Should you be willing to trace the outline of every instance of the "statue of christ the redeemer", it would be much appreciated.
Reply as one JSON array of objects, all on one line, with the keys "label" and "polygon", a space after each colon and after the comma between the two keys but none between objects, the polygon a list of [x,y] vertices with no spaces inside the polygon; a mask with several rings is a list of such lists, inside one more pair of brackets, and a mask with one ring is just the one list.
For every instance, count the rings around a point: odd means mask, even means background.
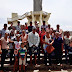
[{"label": "statue of christ the redeemer", "polygon": [[34,11],[42,11],[42,0],[33,0],[34,5],[33,6]]}]

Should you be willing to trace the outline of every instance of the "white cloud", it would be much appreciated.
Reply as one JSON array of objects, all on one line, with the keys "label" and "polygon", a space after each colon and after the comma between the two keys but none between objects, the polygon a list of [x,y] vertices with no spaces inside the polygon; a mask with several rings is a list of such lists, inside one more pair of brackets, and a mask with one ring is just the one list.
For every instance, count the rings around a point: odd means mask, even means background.
[{"label": "white cloud", "polygon": [[[43,11],[50,12],[52,13],[50,19],[49,18],[49,22],[55,30],[56,26],[56,24],[60,24],[62,26],[60,27],[64,29],[63,30],[69,29],[67,30],[72,30],[72,28],[68,27],[69,26],[67,25],[72,26],[72,13],[71,15],[72,11],[72,0],[43,0]],[[11,17],[11,13],[14,12],[19,14],[20,15],[24,14],[26,12],[33,11],[33,0],[0,0],[0,18],[4,20],[1,20],[0,22],[0,26],[3,22],[3,24],[8,22],[6,21],[8,17],[10,18]],[[27,21],[27,20],[23,20],[22,19],[21,24],[25,24],[23,23]]]}]

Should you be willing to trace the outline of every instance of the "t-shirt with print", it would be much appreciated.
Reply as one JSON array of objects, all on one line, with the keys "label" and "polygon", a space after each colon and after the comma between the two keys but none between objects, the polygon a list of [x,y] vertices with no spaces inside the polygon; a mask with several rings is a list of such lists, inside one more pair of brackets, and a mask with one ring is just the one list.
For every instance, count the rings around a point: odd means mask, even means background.
[{"label": "t-shirt with print", "polygon": [[21,57],[24,58],[25,54],[27,51],[26,47],[22,48],[20,48],[19,52]]},{"label": "t-shirt with print", "polygon": [[21,41],[17,42],[19,41],[15,41],[14,43],[15,45],[15,49],[20,49]]}]

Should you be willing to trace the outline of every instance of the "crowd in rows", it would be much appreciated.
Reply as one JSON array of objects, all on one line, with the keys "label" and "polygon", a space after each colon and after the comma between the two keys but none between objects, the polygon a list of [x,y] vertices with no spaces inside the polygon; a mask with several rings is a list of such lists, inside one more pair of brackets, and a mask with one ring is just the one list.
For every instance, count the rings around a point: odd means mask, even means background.
[{"label": "crowd in rows", "polygon": [[[0,31],[0,45],[1,61],[1,68],[3,71],[4,65],[4,60],[5,62],[6,55],[10,55],[10,64],[12,64],[12,58],[14,53],[15,60],[14,65],[14,71],[15,71],[17,66],[19,65],[19,71],[21,71],[21,66],[23,63],[23,68],[25,72],[26,59],[27,60],[26,58],[28,51],[30,55],[30,65],[32,65],[32,54],[34,54],[35,65],[37,65],[37,56],[38,54],[38,59],[40,59],[40,52],[44,54],[44,64],[47,65],[47,56],[49,60],[49,64],[50,66],[52,65],[52,61],[51,58],[53,53],[55,55],[56,63],[57,65],[59,62],[61,67],[62,65],[62,59],[63,51],[65,48],[65,53],[66,63],[68,63],[68,54],[69,56],[69,62],[72,66],[72,35],[71,37],[69,31],[64,32],[62,31],[64,30],[60,29],[60,25],[59,24],[57,25],[55,31],[53,28],[52,29],[50,24],[46,25],[45,21],[43,21],[43,23],[41,27],[39,27],[39,25],[35,20],[35,25],[33,26],[31,21],[29,27],[27,23],[24,24],[26,25],[20,25],[20,21],[18,21],[18,25],[17,26],[13,26],[13,24],[11,21],[11,26],[9,27],[7,27],[7,24],[4,24],[4,28],[1,30]],[[52,48],[49,46],[53,46],[54,48],[55,49],[51,52],[48,52],[47,49],[48,47]],[[41,48],[41,52],[40,50]]]}]

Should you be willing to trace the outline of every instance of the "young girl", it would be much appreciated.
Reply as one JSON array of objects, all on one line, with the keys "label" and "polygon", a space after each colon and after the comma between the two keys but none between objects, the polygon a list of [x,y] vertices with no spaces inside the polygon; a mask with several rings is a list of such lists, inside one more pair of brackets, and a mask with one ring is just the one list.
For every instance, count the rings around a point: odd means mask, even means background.
[{"label": "young girl", "polygon": [[23,68],[25,72],[25,68],[26,60],[27,50],[24,43],[21,43],[21,47],[19,51],[19,72],[21,72],[21,66],[23,62]]},{"label": "young girl", "polygon": [[19,39],[20,41],[20,36],[18,35],[16,35],[16,39],[17,39],[14,43],[14,47],[15,51],[14,49],[15,59],[14,68],[14,72],[16,67],[17,69],[18,61],[18,51],[20,48],[21,41],[20,43]]}]

